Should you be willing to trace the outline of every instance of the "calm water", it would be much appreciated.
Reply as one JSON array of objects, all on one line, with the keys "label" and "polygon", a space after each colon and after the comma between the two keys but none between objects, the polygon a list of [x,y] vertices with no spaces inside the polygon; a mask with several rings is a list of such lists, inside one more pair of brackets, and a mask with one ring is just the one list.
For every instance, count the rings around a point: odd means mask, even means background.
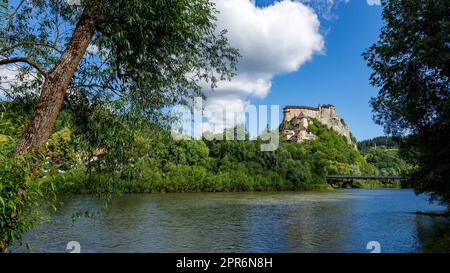
[{"label": "calm water", "polygon": [[[221,193],[179,194],[143,194],[127,195],[113,199],[107,210],[101,210],[102,203],[93,196],[78,196],[69,198],[48,223],[44,223],[26,237],[32,245],[34,252],[68,252],[65,247],[69,241],[78,241],[81,245],[81,252],[369,252],[366,248],[368,241],[378,241],[381,245],[381,252],[418,252],[427,235],[444,222],[444,218],[416,215],[416,211],[429,212],[442,211],[444,208],[436,204],[429,204],[424,196],[417,196],[410,190],[388,189],[367,190],[357,189],[325,192],[279,193]],[[76,213],[87,209],[97,214],[93,219],[81,218],[73,223],[72,216]],[[22,247],[12,247],[12,251],[27,251]]]}]

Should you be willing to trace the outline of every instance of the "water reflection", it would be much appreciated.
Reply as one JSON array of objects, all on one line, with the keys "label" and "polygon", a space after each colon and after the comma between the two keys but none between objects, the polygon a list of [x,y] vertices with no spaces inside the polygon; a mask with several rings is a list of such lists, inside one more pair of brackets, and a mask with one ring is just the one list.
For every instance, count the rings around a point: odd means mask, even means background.
[{"label": "water reflection", "polygon": [[[415,214],[416,211],[439,211],[445,208],[434,204],[428,204],[424,196],[416,196],[411,190],[384,190],[340,190],[328,192],[280,193],[234,193],[127,195],[112,199],[107,210],[101,210],[103,204],[94,197],[88,196],[70,197],[49,222],[43,224],[27,236],[35,252],[64,252],[67,242],[72,240],[80,242],[82,252],[368,252],[365,247],[369,241],[379,241],[383,252],[415,252],[420,251],[422,243],[435,226],[443,222],[443,219]],[[88,209],[95,212],[99,211],[93,226],[91,219],[81,219],[72,224],[71,215],[81,209]],[[12,251],[26,251],[21,246],[12,247]]]}]

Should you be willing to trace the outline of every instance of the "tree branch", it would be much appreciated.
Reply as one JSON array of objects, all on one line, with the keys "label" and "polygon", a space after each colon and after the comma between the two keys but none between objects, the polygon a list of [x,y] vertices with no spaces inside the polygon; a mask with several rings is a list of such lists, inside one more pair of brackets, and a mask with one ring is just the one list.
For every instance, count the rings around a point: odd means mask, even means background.
[{"label": "tree branch", "polygon": [[22,57],[15,57],[11,58],[0,60],[0,65],[4,65],[8,64],[17,63],[22,62],[20,63],[25,63],[33,67],[45,77],[47,77],[48,73],[49,72],[46,72],[44,68],[34,62],[28,58]]},{"label": "tree branch", "polygon": [[8,21],[5,29],[4,36],[3,46],[7,47],[9,36],[8,38],[9,34],[8,33],[11,27],[12,21],[17,13],[21,7],[25,2],[25,0],[22,0],[17,6],[13,12],[13,13],[9,15]]},{"label": "tree branch", "polygon": [[32,46],[40,47],[44,47],[52,49],[59,53],[63,53],[62,52],[61,50],[57,48],[55,44],[53,45],[45,43],[40,42],[28,41],[23,41],[23,42],[7,47],[3,49],[0,49],[0,53],[2,54],[7,53],[7,52],[17,48],[29,45]]}]

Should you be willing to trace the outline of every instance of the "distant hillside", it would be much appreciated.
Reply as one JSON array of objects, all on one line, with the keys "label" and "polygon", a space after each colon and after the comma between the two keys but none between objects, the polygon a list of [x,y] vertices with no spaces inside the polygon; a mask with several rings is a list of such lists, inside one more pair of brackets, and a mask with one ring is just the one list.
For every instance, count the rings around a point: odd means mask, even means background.
[{"label": "distant hillside", "polygon": [[360,141],[358,143],[358,149],[361,150],[365,150],[369,148],[383,146],[387,148],[398,148],[398,142],[393,138],[389,136],[381,136],[372,139]]}]

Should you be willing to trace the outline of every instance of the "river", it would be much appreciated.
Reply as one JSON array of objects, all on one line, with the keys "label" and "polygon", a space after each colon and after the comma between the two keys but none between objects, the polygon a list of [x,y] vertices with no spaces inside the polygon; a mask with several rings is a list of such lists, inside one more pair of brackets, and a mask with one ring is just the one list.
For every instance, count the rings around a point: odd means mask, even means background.
[{"label": "river", "polygon": [[[422,245],[432,231],[447,220],[443,218],[416,214],[416,212],[437,212],[445,210],[441,205],[428,203],[426,196],[416,196],[412,190],[398,189],[351,189],[343,190],[310,192],[226,193],[156,194],[132,194],[113,198],[106,209],[102,209],[102,202],[94,196],[76,196],[61,198],[65,202],[48,221],[40,225],[26,236],[26,241],[31,244],[33,252],[69,252],[66,248],[68,241],[78,241],[81,247],[81,252],[370,252],[366,248],[368,242],[375,241],[380,244],[381,252],[420,252]],[[90,217],[83,217],[75,221],[73,216],[86,210],[94,214]],[[15,246],[9,249],[13,252],[28,251],[22,246]]]}]

